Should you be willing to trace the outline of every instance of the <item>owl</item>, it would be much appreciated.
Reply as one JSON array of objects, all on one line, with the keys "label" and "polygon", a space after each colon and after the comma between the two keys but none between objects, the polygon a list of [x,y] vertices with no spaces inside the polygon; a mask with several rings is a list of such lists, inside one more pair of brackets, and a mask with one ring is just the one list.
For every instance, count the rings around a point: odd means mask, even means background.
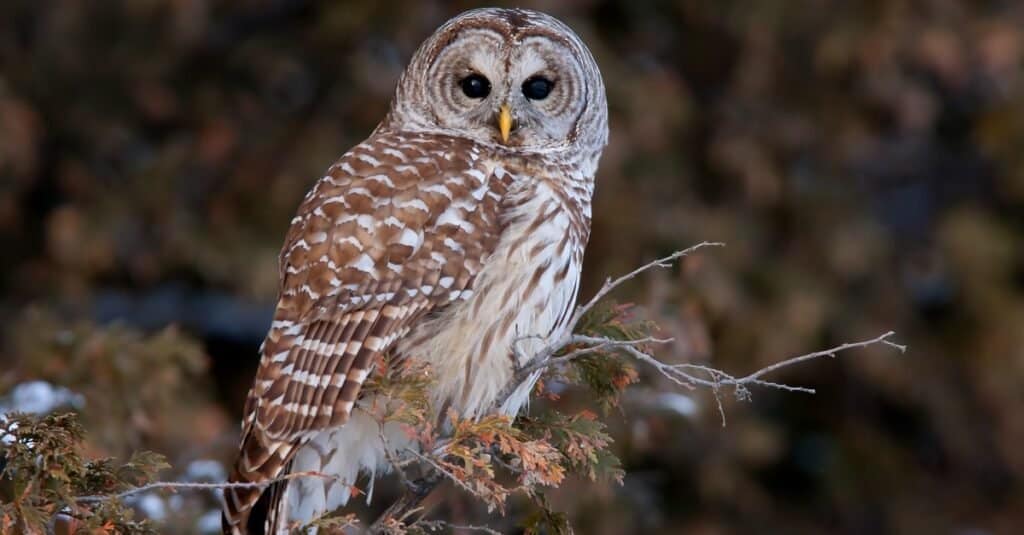
[{"label": "owl", "polygon": [[526,358],[563,334],[575,306],[584,248],[589,236],[594,175],[608,135],[605,91],[596,61],[579,37],[563,23],[545,14],[519,9],[482,9],[465,12],[444,24],[418,48],[400,79],[388,113],[369,138],[340,157],[305,197],[289,229],[280,258],[279,302],[261,351],[259,368],[245,405],[240,448],[230,481],[260,483],[307,470],[333,477],[293,477],[266,487],[231,487],[225,492],[224,529],[226,533],[285,533],[345,504],[358,477],[388,470],[385,446],[397,452],[417,446],[395,423],[381,424],[365,409],[372,400],[360,388],[377,363],[418,359],[431,369],[430,401],[440,415],[452,410],[468,419],[496,411],[515,416],[529,396],[535,376],[499,404],[497,398]]}]

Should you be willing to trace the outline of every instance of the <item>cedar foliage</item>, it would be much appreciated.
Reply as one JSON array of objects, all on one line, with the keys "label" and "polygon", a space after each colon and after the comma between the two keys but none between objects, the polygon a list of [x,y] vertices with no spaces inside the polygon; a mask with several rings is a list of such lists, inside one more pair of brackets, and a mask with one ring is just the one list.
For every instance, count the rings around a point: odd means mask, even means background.
[{"label": "cedar foliage", "polygon": [[[624,473],[612,448],[613,441],[595,412],[585,409],[572,413],[563,413],[544,403],[525,414],[513,419],[503,415],[490,415],[475,419],[465,419],[450,411],[438,426],[428,418],[433,413],[426,398],[430,382],[428,369],[406,365],[402,370],[388,370],[386,366],[380,367],[368,387],[391,400],[381,422],[399,421],[422,446],[422,453],[413,454],[427,469],[436,471],[481,502],[489,512],[506,513],[509,499],[516,493],[524,495],[533,505],[534,511],[527,516],[522,527],[528,533],[565,533],[571,531],[566,516],[550,509],[543,490],[559,487],[568,475],[593,481],[606,480],[621,484]],[[619,405],[621,395],[628,386],[637,381],[638,375],[628,356],[620,350],[612,348],[577,358],[564,366],[547,368],[534,393],[535,400],[557,401],[559,397],[550,390],[557,382],[560,391],[570,388],[586,389],[591,404],[606,413]],[[636,319],[632,306],[610,302],[596,305],[581,320],[576,330],[580,334],[617,340],[631,340],[648,337],[655,325]],[[388,523],[388,533],[412,533],[423,528],[424,523],[413,521],[408,525]],[[579,347],[569,344],[554,355],[563,356]]]},{"label": "cedar foliage", "polygon": [[133,510],[120,499],[113,498],[84,503],[79,497],[113,494],[151,482],[168,465],[162,456],[151,452],[139,452],[132,455],[129,461],[120,464],[111,458],[87,459],[82,453],[85,432],[73,413],[54,414],[38,417],[20,413],[12,413],[3,417],[0,423],[0,442],[4,445],[0,464],[0,534],[66,533],[114,533],[157,534],[154,525],[148,520],[135,518]]}]

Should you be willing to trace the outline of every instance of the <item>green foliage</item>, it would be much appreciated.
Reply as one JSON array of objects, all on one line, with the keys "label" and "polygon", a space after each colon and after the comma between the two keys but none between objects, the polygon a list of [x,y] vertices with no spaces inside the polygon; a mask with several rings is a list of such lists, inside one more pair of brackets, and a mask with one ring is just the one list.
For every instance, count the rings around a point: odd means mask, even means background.
[{"label": "green foliage", "polygon": [[[477,420],[471,419],[459,419],[453,412],[450,416],[452,430],[450,439],[445,442],[446,457],[436,462],[444,470],[459,481],[459,485],[481,499],[490,510],[497,509],[504,512],[505,503],[511,491],[520,490],[530,496],[541,486],[557,487],[565,477],[564,459],[557,449],[545,440],[527,437],[522,430],[512,425],[511,419],[503,415],[490,415]],[[514,488],[507,488],[497,480],[495,467],[496,463],[495,454],[504,458],[501,464],[516,473],[518,486]]]},{"label": "green foliage", "polygon": [[53,531],[50,526],[58,526],[71,533],[157,533],[149,521],[134,519],[133,511],[116,498],[93,501],[79,500],[84,496],[109,495],[153,481],[159,471],[169,467],[162,456],[148,452],[135,454],[127,463],[120,464],[109,458],[89,460],[82,455],[84,432],[75,415],[70,413],[37,417],[20,413],[13,413],[3,417],[0,438],[4,446],[0,476],[0,533],[44,533]]},{"label": "green foliage", "polygon": [[[606,413],[611,409],[618,406],[620,396],[627,386],[638,381],[638,375],[630,357],[620,349],[614,348],[586,355],[573,361],[571,369],[563,377],[571,383],[584,385],[590,390],[597,405]],[[620,304],[610,301],[598,303],[581,318],[576,334],[604,338],[612,340],[633,340],[648,337],[654,328],[653,323],[646,321],[637,321],[632,312],[633,304]],[[559,354],[565,354],[580,347],[572,345],[563,349]]]},{"label": "green foliage", "polygon": [[[368,377],[363,387],[363,397],[373,399],[374,406],[368,408],[372,413],[377,414],[381,421],[395,421],[414,427],[421,427],[426,424],[427,416],[430,411],[429,388],[434,381],[429,364],[407,358],[400,363],[389,362],[381,357],[374,368],[374,373]],[[382,399],[389,400],[383,404]]]},{"label": "green foliage", "polygon": [[545,441],[555,447],[564,456],[566,468],[572,473],[594,481],[603,480],[612,480],[621,484],[624,473],[619,460],[609,447],[613,439],[606,433],[606,427],[593,413],[586,411],[571,415],[563,414],[554,410],[550,410],[538,416],[518,418],[517,425],[526,436]]}]

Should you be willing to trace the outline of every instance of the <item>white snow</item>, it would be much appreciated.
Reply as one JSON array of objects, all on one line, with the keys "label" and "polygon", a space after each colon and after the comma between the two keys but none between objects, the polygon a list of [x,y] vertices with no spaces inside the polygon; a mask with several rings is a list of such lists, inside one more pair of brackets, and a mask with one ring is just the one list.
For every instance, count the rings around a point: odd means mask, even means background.
[{"label": "white snow", "polygon": [[55,386],[45,381],[37,380],[23,383],[16,385],[11,392],[0,404],[0,414],[5,414],[11,412],[21,412],[37,414],[45,414],[62,407],[80,408],[84,405],[85,401],[83,396],[61,386]]},{"label": "white snow", "polygon": [[184,476],[184,480],[189,481],[201,481],[220,482],[225,481],[227,476],[226,471],[222,464],[218,461],[207,459],[199,459],[189,463]]},{"label": "white snow", "polygon": [[205,534],[221,534],[221,510],[211,510],[200,516],[196,523],[197,532]]},{"label": "white snow", "polygon": [[681,394],[670,392],[663,392],[658,394],[657,399],[657,403],[659,406],[684,416],[694,416],[697,412],[697,406],[693,399],[687,396]]},{"label": "white snow", "polygon": [[166,517],[166,505],[163,499],[159,496],[155,494],[144,494],[137,500],[136,505],[146,517],[155,521],[163,521]]}]

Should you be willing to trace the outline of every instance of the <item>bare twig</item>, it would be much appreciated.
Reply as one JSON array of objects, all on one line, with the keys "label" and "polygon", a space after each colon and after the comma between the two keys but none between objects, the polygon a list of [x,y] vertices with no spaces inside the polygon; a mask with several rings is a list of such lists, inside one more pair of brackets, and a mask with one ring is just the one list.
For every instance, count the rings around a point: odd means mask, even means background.
[{"label": "bare twig", "polygon": [[391,520],[404,523],[412,516],[423,512],[422,502],[440,483],[444,477],[438,472],[433,470],[431,473],[410,482],[405,492],[380,515],[366,531],[371,534],[384,533],[388,531],[388,526]]},{"label": "bare twig", "polygon": [[381,441],[385,458],[397,474],[404,488],[411,491],[417,490],[414,483],[408,478],[404,468],[407,462],[400,462],[394,455],[389,442],[384,432],[384,422],[378,421],[378,435]]},{"label": "bare twig", "polygon": [[745,377],[737,380],[747,382],[755,380],[762,376],[786,367],[806,361],[826,356],[834,358],[837,353],[850,349],[863,347],[875,344],[881,343],[897,349],[904,354],[907,346],[894,343],[887,339],[895,335],[895,331],[890,331],[875,338],[859,342],[845,343],[833,348],[810,353],[796,357],[765,367]]},{"label": "bare twig", "polygon": [[[531,358],[523,360],[517,346],[520,341],[541,338],[535,335],[521,336],[513,342],[517,362],[525,362],[516,372],[497,398],[493,407],[501,407],[521,385],[542,371],[562,367],[581,357],[610,349],[618,349],[638,360],[655,368],[659,373],[678,385],[692,390],[700,385],[712,389],[723,424],[726,420],[720,392],[723,387],[732,387],[737,399],[749,400],[751,396],[749,386],[754,385],[793,392],[815,393],[814,389],[763,380],[763,376],[790,366],[826,356],[834,357],[840,352],[882,343],[905,353],[906,347],[888,339],[896,334],[891,331],[870,340],[843,344],[832,348],[795,357],[773,364],[742,377],[737,377],[720,370],[696,364],[665,364],[642,349],[645,345],[670,343],[672,339],[645,338],[634,340],[618,340],[574,334],[579,322],[592,308],[618,286],[644,272],[657,267],[669,267],[673,261],[690,254],[703,247],[725,245],[717,242],[704,242],[648,263],[616,279],[607,279],[598,292],[588,301],[576,309],[566,329],[566,335],[542,348]],[[577,345],[583,346],[557,357],[553,356],[566,347]]]},{"label": "bare twig", "polygon": [[[835,347],[790,358],[768,366],[742,377],[735,377],[725,372],[709,367],[691,364],[678,364],[672,365],[664,363],[631,345],[619,346],[632,357],[651,366],[662,375],[677,384],[692,389],[698,385],[711,388],[715,397],[724,427],[726,421],[720,395],[721,387],[733,387],[736,398],[750,401],[751,395],[748,386],[754,385],[788,391],[813,394],[817,392],[812,388],[784,384],[760,379],[765,375],[798,364],[822,357],[836,357],[838,353],[856,348],[861,348],[882,343],[905,353],[906,346],[895,343],[888,339],[895,335],[893,330],[871,339],[857,342],[845,343]],[[708,378],[698,377],[686,370],[692,370],[706,374]],[[604,342],[604,338],[592,338],[589,343],[599,344]]]},{"label": "bare twig", "polygon": [[366,531],[371,534],[385,533],[389,531],[388,527],[392,521],[404,524],[410,517],[423,511],[423,507],[420,504],[425,497],[415,493],[410,493],[406,492],[400,497],[379,516],[376,520]]},{"label": "bare twig", "polygon": [[571,354],[559,358],[552,364],[552,356],[565,347],[574,343],[576,328],[583,317],[599,302],[620,285],[651,269],[671,267],[672,263],[705,247],[722,247],[726,244],[719,242],[703,242],[650,262],[626,274],[614,279],[608,277],[602,286],[588,302],[577,307],[564,330],[565,335],[547,345],[528,359],[523,359],[518,346],[520,342],[531,339],[544,339],[536,334],[529,334],[516,338],[513,342],[512,352],[517,363],[523,363],[496,399],[492,406],[496,408],[501,407],[514,392],[537,371],[555,365],[561,365],[581,356],[617,345],[632,345],[646,343],[665,343],[671,340],[650,339],[645,342],[605,340],[608,345],[601,348],[585,348],[577,351],[575,355]]},{"label": "bare twig", "polygon": [[674,342],[673,338],[663,339],[649,337],[633,340],[616,340],[605,338],[598,338],[579,335],[567,337],[567,343],[562,346],[580,344],[593,344],[593,345],[574,350],[562,356],[549,358],[543,361],[535,359],[529,364],[521,368],[517,373],[517,377],[521,376],[524,379],[537,370],[561,366],[586,355],[605,350],[629,346],[633,347],[648,344],[664,344]]},{"label": "bare twig", "polygon": [[705,241],[643,265],[626,274],[615,279],[607,278],[602,286],[588,302],[577,308],[566,330],[567,333],[574,333],[579,321],[600,301],[620,285],[644,272],[657,267],[668,268],[677,260],[691,254],[704,247],[724,247],[725,243],[717,242],[709,242]]},{"label": "bare twig", "polygon": [[265,488],[279,482],[304,477],[317,477],[336,481],[340,477],[311,471],[304,471],[287,474],[274,479],[258,482],[232,482],[216,483],[194,482],[156,482],[134,488],[118,493],[102,495],[90,495],[73,498],[76,503],[88,503],[101,502],[116,499],[120,499],[137,494],[155,490],[220,490],[232,488]]},{"label": "bare twig", "polygon": [[460,531],[481,532],[490,535],[502,535],[501,533],[487,526],[471,525],[459,525],[441,520],[420,520],[414,525],[429,531],[440,531],[446,529],[451,529],[457,532]]},{"label": "bare twig", "polygon": [[[725,386],[737,387],[751,385],[757,385],[790,391],[814,394],[815,389],[771,382],[761,379],[764,375],[814,359],[824,357],[836,357],[838,353],[851,349],[865,347],[877,344],[885,344],[905,352],[906,347],[887,340],[896,334],[892,330],[877,337],[859,342],[845,343],[835,347],[790,358],[765,367],[742,377],[735,377],[717,369],[691,364],[680,364],[672,365],[664,363],[630,345],[619,346],[632,356],[650,365],[672,381],[685,386],[704,386],[714,388]],[[684,370],[696,370],[708,374],[710,379],[700,378]],[[593,343],[603,342],[603,338],[592,338]]]},{"label": "bare twig", "polygon": [[410,448],[407,448],[406,451],[423,462],[427,464],[461,488],[472,495],[476,495],[473,489],[467,485],[454,474],[432,458]]}]

